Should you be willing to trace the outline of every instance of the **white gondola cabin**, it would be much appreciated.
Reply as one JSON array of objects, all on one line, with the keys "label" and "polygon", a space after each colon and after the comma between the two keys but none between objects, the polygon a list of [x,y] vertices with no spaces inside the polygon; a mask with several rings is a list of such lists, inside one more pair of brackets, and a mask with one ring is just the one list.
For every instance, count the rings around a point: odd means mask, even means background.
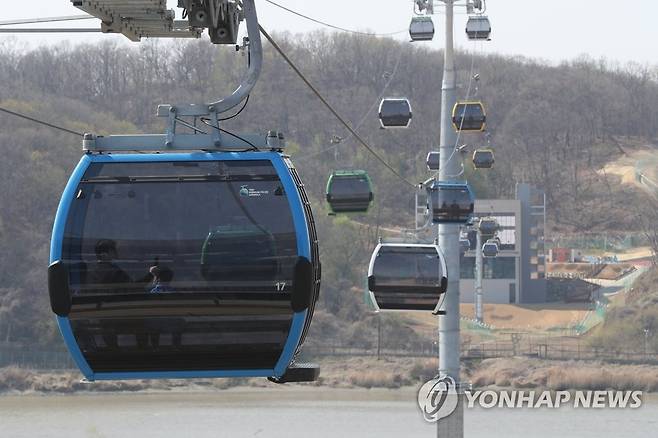
[{"label": "white gondola cabin", "polygon": [[368,277],[368,290],[374,308],[378,311],[430,311],[437,313],[439,309],[441,295],[445,293],[447,288],[447,269],[445,259],[438,245],[432,244],[402,243],[380,243],[373,252],[369,266]]}]

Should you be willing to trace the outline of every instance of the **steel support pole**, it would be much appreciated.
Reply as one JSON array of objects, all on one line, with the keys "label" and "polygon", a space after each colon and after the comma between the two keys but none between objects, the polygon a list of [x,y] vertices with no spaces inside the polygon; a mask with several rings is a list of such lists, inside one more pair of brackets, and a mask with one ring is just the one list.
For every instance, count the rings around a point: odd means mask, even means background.
[{"label": "steel support pole", "polygon": [[483,276],[483,262],[482,239],[481,231],[477,228],[477,238],[475,276],[475,315],[478,323],[483,323],[483,292],[482,288]]},{"label": "steel support pole", "polygon": [[[439,318],[439,373],[452,377],[460,386],[460,293],[459,289],[460,275],[459,224],[441,224],[438,228],[439,244],[446,258],[448,275],[448,287],[442,309],[447,313]],[[454,181],[461,172],[461,155],[455,152],[457,136],[452,124],[451,116],[456,100],[456,76],[454,50],[454,0],[445,0],[445,33],[444,66],[441,107],[440,163],[439,180],[444,181]],[[439,420],[437,427],[437,436],[441,438],[463,438],[463,403],[459,403],[457,409],[451,416]]]},{"label": "steel support pole", "polygon": [[420,227],[419,214],[418,216],[419,206],[419,192],[417,188],[415,195],[415,203],[414,216],[415,222],[414,220],[415,229],[415,233],[417,233]]}]

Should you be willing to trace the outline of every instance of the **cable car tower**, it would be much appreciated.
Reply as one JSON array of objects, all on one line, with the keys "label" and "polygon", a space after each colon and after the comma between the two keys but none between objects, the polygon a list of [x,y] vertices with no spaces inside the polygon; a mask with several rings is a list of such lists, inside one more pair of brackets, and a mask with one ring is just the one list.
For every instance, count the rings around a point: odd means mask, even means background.
[{"label": "cable car tower", "polygon": [[482,324],[484,321],[483,315],[484,311],[483,296],[483,268],[484,259],[496,258],[500,250],[500,240],[496,235],[499,229],[499,225],[496,219],[492,217],[484,217],[475,222],[472,228],[476,232],[475,265],[475,316],[478,323]]},{"label": "cable car tower", "polygon": [[[429,187],[432,213],[434,222],[438,224],[438,242],[445,255],[448,273],[460,273],[460,253],[465,246],[460,239],[461,228],[469,223],[469,219],[473,213],[472,206],[464,203],[455,197],[455,201],[444,205],[441,194],[458,194],[466,202],[470,196],[468,186],[463,180],[464,170],[463,158],[459,146],[459,138],[462,132],[482,132],[485,128],[486,116],[483,105],[478,101],[472,101],[470,94],[458,102],[454,46],[454,18],[456,6],[465,7],[469,16],[477,16],[481,19],[467,28],[467,36],[477,39],[488,39],[489,35],[483,15],[486,10],[486,0],[440,0],[444,5],[445,27],[445,42],[441,108],[441,120],[438,175]],[[448,275],[448,284],[441,310],[445,315],[439,319],[439,373],[453,379],[456,385],[454,392],[461,395],[456,410],[449,416],[438,421],[438,436],[463,438],[463,388],[460,382],[460,310],[459,275]],[[438,2],[434,0],[415,0],[414,10],[432,15]],[[482,169],[493,165],[493,155],[478,153],[475,165]]]}]

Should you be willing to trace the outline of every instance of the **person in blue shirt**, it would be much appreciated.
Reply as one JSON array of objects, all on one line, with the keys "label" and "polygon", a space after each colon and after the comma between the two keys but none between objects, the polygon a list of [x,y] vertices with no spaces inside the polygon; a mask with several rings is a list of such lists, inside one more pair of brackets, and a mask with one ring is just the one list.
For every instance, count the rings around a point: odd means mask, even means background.
[{"label": "person in blue shirt", "polygon": [[[159,320],[146,322],[146,327],[148,331],[148,340],[151,348],[156,349],[160,348],[160,333],[171,332],[172,340],[172,345],[177,348],[181,346],[182,334],[178,327],[180,324],[178,320],[174,319],[161,319]],[[172,288],[169,283],[173,280],[174,274],[170,268],[157,265],[151,267],[149,271],[153,278],[150,287],[149,294],[162,294],[175,292]],[[137,339],[143,343],[146,339]]]},{"label": "person in blue shirt", "polygon": [[166,267],[155,266],[150,269],[151,276],[153,276],[153,280],[151,284],[151,288],[150,293],[161,293],[174,292],[170,285],[170,283],[173,279],[174,274],[172,270]]}]

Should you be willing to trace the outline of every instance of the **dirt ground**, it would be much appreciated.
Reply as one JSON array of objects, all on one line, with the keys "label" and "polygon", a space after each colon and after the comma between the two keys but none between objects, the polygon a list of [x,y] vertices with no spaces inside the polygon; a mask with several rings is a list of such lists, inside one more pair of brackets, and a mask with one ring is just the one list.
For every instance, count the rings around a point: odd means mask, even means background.
[{"label": "dirt ground", "polygon": [[[637,185],[635,172],[636,168],[636,164],[640,161],[655,161],[658,166],[658,151],[654,148],[647,146],[644,147],[630,148],[626,148],[627,155],[622,157],[615,161],[610,163],[603,168],[600,172],[609,175],[615,175],[620,177],[622,184]],[[657,172],[647,176],[658,176],[658,170]]]},{"label": "dirt ground", "polygon": [[[485,322],[499,329],[528,330],[534,331],[538,330],[542,331],[551,329],[572,327],[582,321],[589,311],[589,304],[573,303],[566,304],[557,303],[553,304],[531,305],[519,305],[485,304],[484,310]],[[425,326],[427,330],[436,329],[436,317],[422,314],[410,317],[421,331]],[[474,318],[474,304],[460,304],[460,314],[467,318]]]},{"label": "dirt ground", "polygon": [[[533,306],[529,305],[520,306],[516,305],[501,305],[493,304],[485,305],[484,310],[485,323],[492,325],[497,329],[536,330],[546,330],[556,328],[565,328],[575,325],[584,319],[589,309],[588,304],[560,304],[538,305]],[[474,318],[475,314],[474,305],[462,304],[460,313],[466,317]]]},{"label": "dirt ground", "polygon": [[651,258],[653,255],[653,250],[649,247],[639,247],[623,253],[613,254],[612,252],[605,255],[617,255],[620,262],[625,262]]}]

